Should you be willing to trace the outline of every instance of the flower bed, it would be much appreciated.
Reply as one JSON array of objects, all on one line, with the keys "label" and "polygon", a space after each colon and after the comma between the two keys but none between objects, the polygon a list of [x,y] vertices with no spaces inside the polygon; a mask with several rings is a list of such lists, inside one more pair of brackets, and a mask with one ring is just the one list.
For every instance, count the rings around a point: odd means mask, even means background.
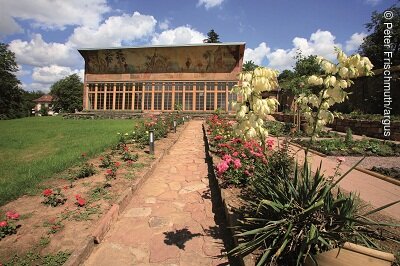
[{"label": "flower bed", "polygon": [[[294,163],[282,150],[272,151],[272,141],[266,153],[261,153],[259,145],[239,138],[233,134],[232,127],[233,121],[224,120],[214,116],[207,121],[206,131],[215,167],[215,172],[220,185],[228,216],[233,223],[237,246],[231,253],[242,256],[246,254],[252,255],[245,257],[246,265],[263,264],[272,262],[278,265],[292,265],[301,264],[307,254],[312,255],[340,246],[345,242],[359,240],[361,244],[370,245],[368,241],[363,243],[361,239],[347,232],[357,231],[357,235],[367,233],[368,237],[381,238],[365,222],[369,220],[358,212],[359,208],[357,195],[345,193],[333,193],[332,189],[336,184],[329,179],[325,179],[319,172],[311,173],[308,167],[296,168],[295,172],[284,170]],[[243,158],[249,159],[250,167],[242,163]],[[239,158],[241,165],[234,161]],[[342,163],[344,159],[340,158],[338,162]],[[367,211],[373,214],[376,210]]]},{"label": "flower bed", "polygon": [[385,167],[375,167],[375,166],[370,169],[371,171],[376,172],[380,174],[394,178],[400,181],[400,167],[389,167],[391,168]]},{"label": "flower bed", "polygon": [[[171,130],[172,120],[168,117],[149,117],[145,119],[146,123],[152,121],[156,124],[142,124],[148,139],[146,132],[154,127],[162,133],[155,135],[158,140],[155,144],[155,155],[148,154],[147,145],[143,145],[145,140],[136,139],[138,133],[130,132],[117,134],[121,141],[115,147],[96,158],[87,158],[84,152],[81,157],[81,164],[62,173],[56,178],[42,184],[43,190],[34,195],[24,196],[1,207],[0,212],[0,265],[45,265],[47,260],[52,260],[53,265],[62,265],[73,251],[87,241],[94,231],[100,218],[110,209],[112,205],[119,202],[121,194],[128,188],[135,188],[149,171],[155,160],[159,160],[161,155],[176,141],[182,129],[178,129],[178,134],[169,134],[168,138],[164,138]],[[111,179],[108,175],[110,170],[113,174]]]}]

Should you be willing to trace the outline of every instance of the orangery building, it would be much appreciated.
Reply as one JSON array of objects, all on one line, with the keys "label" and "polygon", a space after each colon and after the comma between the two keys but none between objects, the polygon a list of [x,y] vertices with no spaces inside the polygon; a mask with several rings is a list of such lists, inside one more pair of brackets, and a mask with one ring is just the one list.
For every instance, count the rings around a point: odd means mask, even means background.
[{"label": "orangery building", "polygon": [[233,43],[210,43],[187,45],[137,47],[96,49],[78,49],[85,61],[83,109],[89,111],[128,111],[165,112],[177,110],[192,112],[209,112],[218,109],[230,111],[230,102],[236,100],[236,95],[231,93],[231,88],[238,83],[238,75],[242,68],[245,43],[237,42]]}]

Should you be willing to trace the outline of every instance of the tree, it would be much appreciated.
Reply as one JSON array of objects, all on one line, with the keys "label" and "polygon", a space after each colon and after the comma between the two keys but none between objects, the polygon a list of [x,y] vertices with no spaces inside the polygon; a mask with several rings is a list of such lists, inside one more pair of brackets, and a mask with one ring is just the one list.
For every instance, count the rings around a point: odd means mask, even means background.
[{"label": "tree", "polygon": [[203,40],[204,43],[220,43],[219,39],[219,35],[213,30],[215,29],[211,29],[207,34],[208,38]]},{"label": "tree", "polygon": [[[384,52],[392,52],[393,54],[391,59],[392,65],[400,65],[400,31],[397,29],[400,29],[400,7],[393,6],[384,12],[392,11],[393,15],[392,19],[386,19],[383,12],[381,13],[374,11],[371,16],[371,22],[365,24],[366,29],[372,33],[363,39],[364,40],[360,47],[358,52],[363,56],[367,56],[375,67],[377,69],[383,68],[384,64]],[[390,42],[390,46],[384,46],[384,41],[386,40]],[[385,33],[385,29],[390,31]],[[393,23],[390,25],[384,23]]]},{"label": "tree", "polygon": [[54,110],[60,110],[66,112],[74,112],[76,108],[78,110],[82,110],[83,94],[83,84],[80,78],[77,74],[73,74],[58,81],[52,85],[50,93],[54,98]]},{"label": "tree", "polygon": [[15,57],[15,54],[8,49],[8,45],[0,42],[0,119],[7,119],[23,117],[24,115],[22,104],[22,100],[23,90],[19,86],[20,82],[14,73],[18,71],[18,68]]},{"label": "tree", "polygon": [[256,69],[258,66],[259,68],[259,66],[255,64],[252,60],[248,61],[247,61],[243,64],[242,71],[252,71]]}]

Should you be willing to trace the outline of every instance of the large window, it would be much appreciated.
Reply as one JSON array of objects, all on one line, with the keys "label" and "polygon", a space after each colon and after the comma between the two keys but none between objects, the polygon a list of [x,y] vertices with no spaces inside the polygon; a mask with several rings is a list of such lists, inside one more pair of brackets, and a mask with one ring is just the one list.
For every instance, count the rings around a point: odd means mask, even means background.
[{"label": "large window", "polygon": [[123,101],[123,84],[121,83],[117,83],[116,86],[116,91],[115,108],[116,110],[120,110],[122,109]]},{"label": "large window", "polygon": [[103,110],[104,108],[104,91],[105,89],[104,84],[98,84],[97,101],[97,110]]},{"label": "large window", "polygon": [[113,93],[107,92],[106,95],[106,110],[112,110],[113,100]]},{"label": "large window", "polygon": [[232,105],[232,103],[237,101],[237,94],[235,93],[229,93],[228,96],[228,109],[229,111],[233,110]]},{"label": "large window", "polygon": [[196,111],[200,111],[204,110],[204,92],[196,92]]},{"label": "large window", "polygon": [[206,110],[214,110],[214,92],[211,93],[207,92],[206,95]]},{"label": "large window", "polygon": [[172,110],[172,93],[170,92],[165,92],[164,95],[164,110]]},{"label": "large window", "polygon": [[95,94],[93,93],[89,93],[88,102],[88,108],[89,110],[93,110],[94,108],[95,98]]},{"label": "large window", "polygon": [[220,91],[225,91],[226,89],[226,83],[224,82],[218,82],[217,85],[217,90]]},{"label": "large window", "polygon": [[152,97],[152,93],[150,93],[146,92],[144,95],[144,110],[151,110]]},{"label": "large window", "polygon": [[224,110],[226,109],[226,94],[225,92],[223,93],[217,93],[217,108]]},{"label": "large window", "polygon": [[142,99],[143,87],[143,83],[135,83],[135,93],[134,106],[134,110],[142,110]]},{"label": "large window", "polygon": [[193,93],[189,92],[191,93],[185,93],[185,108],[184,110],[188,111],[192,111],[193,109]]},{"label": "large window", "polygon": [[162,93],[160,92],[155,92],[154,95],[154,110],[161,110],[162,108]]}]

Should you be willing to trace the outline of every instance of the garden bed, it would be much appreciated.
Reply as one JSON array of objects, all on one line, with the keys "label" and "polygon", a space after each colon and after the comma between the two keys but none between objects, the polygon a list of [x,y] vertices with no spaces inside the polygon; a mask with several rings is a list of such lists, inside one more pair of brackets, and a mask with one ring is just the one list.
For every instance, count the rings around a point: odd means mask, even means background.
[{"label": "garden bed", "polygon": [[[249,207],[248,203],[254,200],[258,203],[257,198],[254,198],[255,194],[249,194],[247,188],[250,183],[246,183],[246,181],[240,178],[240,172],[235,170],[236,168],[236,158],[242,159],[244,156],[239,154],[235,151],[241,150],[235,144],[237,142],[233,136],[225,129],[229,128],[229,122],[226,124],[216,119],[210,123],[215,123],[219,126],[212,126],[211,128],[205,125],[205,130],[207,133],[207,139],[210,145],[210,149],[213,160],[216,177],[221,190],[222,200],[224,204],[226,213],[227,219],[231,226],[231,228],[235,228],[231,233],[236,234],[239,232],[246,232],[255,237],[250,239],[259,238],[263,231],[267,230],[264,223],[264,227],[258,227],[257,231],[254,227],[249,227],[252,222],[247,221],[245,225],[238,222],[243,212],[248,213],[245,209]],[[244,257],[243,263],[246,265],[253,265],[264,255],[269,252],[263,253],[260,249],[254,249],[247,246],[251,252],[247,252],[248,255]],[[278,202],[266,200],[261,202],[259,206],[257,203],[257,212],[261,207],[264,208],[270,207],[273,209],[287,208],[286,204],[290,205],[290,201],[285,204],[285,200]],[[381,245],[386,252],[398,252],[400,245],[387,241],[381,241]],[[379,222],[390,222],[399,223],[388,217],[384,216],[380,213],[375,213],[369,217]],[[243,146],[249,149],[250,153],[256,157],[263,157],[254,148],[257,146],[251,145],[245,141],[243,141]],[[339,193],[335,190],[332,197],[340,197],[339,201],[350,199],[347,197],[354,197],[345,192]],[[267,158],[269,166],[272,161],[276,160],[278,153],[271,153]],[[302,185],[300,180],[300,185],[299,190],[295,189],[294,195],[301,192],[299,191],[307,190],[306,187],[312,187],[309,185]],[[278,174],[280,173],[279,168],[274,167],[267,170],[270,173]],[[281,225],[281,228],[273,234],[285,234],[285,227]],[[291,181],[286,182],[283,183],[288,190],[292,190],[289,184]],[[361,213],[374,209],[368,206],[361,211]],[[391,228],[389,230],[399,235],[400,230]],[[272,193],[276,199],[281,192],[286,195],[286,192],[279,190],[279,194]],[[263,187],[269,182],[267,177],[264,184],[256,182]],[[346,220],[334,218],[339,223],[344,222]],[[252,223],[257,223],[258,218],[254,218]],[[236,245],[239,241],[237,237],[234,237]],[[283,220],[276,221],[275,219],[280,219],[275,217],[274,220],[277,223]],[[264,172],[258,172],[264,177]],[[294,207],[292,212],[296,212],[296,207]],[[242,245],[250,242],[240,242]],[[318,182],[314,178],[312,182]],[[293,230],[288,230],[286,234],[287,234]],[[279,246],[275,246],[275,252]],[[256,193],[261,192],[256,189]],[[305,219],[313,220],[309,217]],[[256,232],[261,232],[256,236]],[[239,227],[243,230],[238,231]],[[299,180],[297,177],[293,180]],[[247,216],[251,218],[256,216]],[[260,216],[259,219],[266,216]],[[389,233],[385,232],[385,234],[391,235]],[[318,174],[312,173],[313,176]],[[269,197],[265,197],[265,199],[269,199]],[[327,232],[334,233],[329,230]],[[298,253],[292,255],[297,256]],[[252,160],[255,158],[248,158]],[[280,179],[282,181],[287,179]],[[382,229],[377,228],[378,231]],[[253,165],[256,165],[254,161]],[[283,175],[287,177],[287,174]],[[274,182],[272,182],[272,188]],[[265,204],[262,207],[261,204]],[[269,226],[273,226],[271,223]],[[363,244],[362,242],[357,244]],[[284,167],[280,169],[285,169]],[[244,228],[249,228],[245,230]],[[334,232],[336,229],[333,229]],[[322,180],[322,184],[324,184]],[[321,235],[325,233],[321,233]],[[243,239],[239,240],[243,241]]]},{"label": "garden bed", "polygon": [[[4,219],[10,224],[17,224],[16,233],[0,237],[0,265],[62,265],[75,250],[80,248],[90,238],[93,244],[93,234],[98,225],[99,220],[103,217],[112,206],[124,204],[124,197],[121,204],[121,197],[127,189],[134,190],[148,176],[154,165],[161,157],[176,141],[183,128],[178,128],[177,133],[169,133],[167,138],[163,138],[155,142],[155,155],[149,155],[148,148],[130,141],[120,141],[119,146],[107,151],[98,157],[87,159],[86,154],[82,154],[81,164],[63,172],[51,180],[44,181],[41,186],[46,189],[39,195],[26,195],[19,198],[2,206],[0,212],[0,224]],[[53,195],[62,199],[58,201],[53,201],[49,203],[60,202],[66,202],[55,207],[43,204],[43,201],[48,200]],[[84,178],[87,168],[92,168],[97,173]],[[10,214],[17,214],[17,220],[5,218]],[[105,162],[110,158],[110,165],[104,167]],[[62,197],[56,192],[60,189]],[[80,174],[82,178],[76,179]],[[124,206],[119,206],[121,211]]]}]

